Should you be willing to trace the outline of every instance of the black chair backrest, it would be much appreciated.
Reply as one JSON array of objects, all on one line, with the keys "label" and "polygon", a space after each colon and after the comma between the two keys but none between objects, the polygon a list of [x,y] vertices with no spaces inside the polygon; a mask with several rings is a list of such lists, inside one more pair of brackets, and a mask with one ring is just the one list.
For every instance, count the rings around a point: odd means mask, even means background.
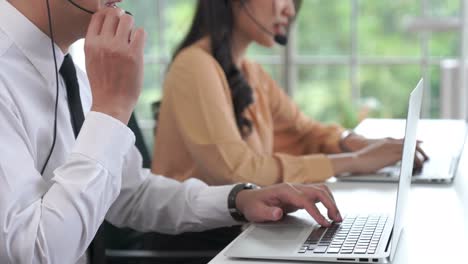
[{"label": "black chair backrest", "polygon": [[149,152],[145,143],[143,135],[136,118],[135,113],[133,113],[129,121],[128,126],[134,133],[135,135],[136,140],[135,144],[137,148],[141,154],[143,159],[143,167],[146,168],[151,168],[151,158]]},{"label": "black chair backrest", "polygon": [[151,110],[153,117],[154,125],[153,132],[154,136],[156,136],[156,132],[158,123],[159,115],[161,107],[162,101],[158,100],[160,101],[156,101],[151,104]]}]

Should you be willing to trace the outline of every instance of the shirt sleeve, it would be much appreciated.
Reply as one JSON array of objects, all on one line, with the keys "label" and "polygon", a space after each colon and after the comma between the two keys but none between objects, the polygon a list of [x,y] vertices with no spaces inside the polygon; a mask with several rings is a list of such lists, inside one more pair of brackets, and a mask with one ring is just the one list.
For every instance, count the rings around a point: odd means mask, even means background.
[{"label": "shirt sleeve", "polygon": [[106,219],[113,224],[120,227],[131,227],[142,232],[153,231],[170,234],[175,234],[187,231],[199,231],[238,224],[230,215],[227,204],[227,197],[233,186],[209,187],[204,183],[196,179],[190,179],[182,183],[178,181],[158,175],[151,174],[149,170],[142,168],[142,158],[135,146],[126,157],[124,167],[121,193],[108,212]]},{"label": "shirt sleeve", "polygon": [[175,116],[176,125],[192,157],[205,174],[203,178],[212,184],[217,184],[241,182],[252,182],[263,186],[281,182],[316,182],[325,180],[333,175],[330,161],[324,155],[305,155],[299,156],[284,154],[264,154],[253,151],[242,138],[236,126],[230,91],[223,72],[214,59],[200,49],[190,49],[181,53],[172,65],[165,84],[165,101],[170,100],[169,104]]},{"label": "shirt sleeve", "polygon": [[74,263],[83,255],[94,236],[106,213],[119,194],[121,183],[122,166],[124,157],[134,142],[133,133],[121,122],[102,114],[90,112],[87,116],[73,150],[63,165],[57,168],[51,181],[46,182],[35,167],[35,154],[31,152],[33,142],[29,141],[18,112],[13,104],[0,97],[0,123],[4,124],[0,132],[0,145],[2,149],[0,164],[0,231],[0,263]]}]

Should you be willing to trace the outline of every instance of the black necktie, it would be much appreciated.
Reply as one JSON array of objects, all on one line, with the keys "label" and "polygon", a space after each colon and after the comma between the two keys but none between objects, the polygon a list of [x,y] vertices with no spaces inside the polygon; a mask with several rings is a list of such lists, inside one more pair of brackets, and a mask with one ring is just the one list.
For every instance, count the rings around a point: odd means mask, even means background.
[{"label": "black necktie", "polygon": [[66,55],[64,59],[63,63],[60,69],[60,73],[64,80],[66,86],[67,92],[68,103],[71,116],[71,120],[75,138],[77,137],[84,121],[84,115],[80,95],[80,91],[75,67],[71,55]]},{"label": "black necktie", "polygon": [[[77,137],[83,124],[84,120],[84,115],[81,101],[79,85],[78,81],[75,67],[71,55],[66,55],[59,71],[63,78],[66,86],[68,103],[71,117],[71,121],[75,137]],[[89,250],[91,263],[103,263],[104,253],[104,242],[102,233],[103,231],[101,226],[98,231],[95,237],[90,245],[88,249]]]}]

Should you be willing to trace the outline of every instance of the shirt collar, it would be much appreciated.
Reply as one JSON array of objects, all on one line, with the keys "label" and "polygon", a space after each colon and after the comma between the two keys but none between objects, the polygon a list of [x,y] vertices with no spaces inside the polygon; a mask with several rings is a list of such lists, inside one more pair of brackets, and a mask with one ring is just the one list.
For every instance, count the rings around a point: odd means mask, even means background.
[{"label": "shirt collar", "polygon": [[[5,33],[21,51],[48,83],[55,82],[55,71],[51,46],[51,39],[12,5],[5,0],[0,0],[0,29],[5,32]],[[56,44],[54,44],[58,68],[60,68],[64,58],[64,54]]]}]

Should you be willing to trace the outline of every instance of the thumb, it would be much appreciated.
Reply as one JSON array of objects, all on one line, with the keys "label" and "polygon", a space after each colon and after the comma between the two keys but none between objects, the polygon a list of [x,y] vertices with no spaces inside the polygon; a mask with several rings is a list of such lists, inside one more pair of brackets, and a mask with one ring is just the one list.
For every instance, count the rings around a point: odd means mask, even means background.
[{"label": "thumb", "polygon": [[257,221],[261,222],[272,221],[276,221],[280,220],[283,216],[283,211],[281,208],[272,206],[262,205],[256,212],[256,217],[253,218],[257,219]]}]

